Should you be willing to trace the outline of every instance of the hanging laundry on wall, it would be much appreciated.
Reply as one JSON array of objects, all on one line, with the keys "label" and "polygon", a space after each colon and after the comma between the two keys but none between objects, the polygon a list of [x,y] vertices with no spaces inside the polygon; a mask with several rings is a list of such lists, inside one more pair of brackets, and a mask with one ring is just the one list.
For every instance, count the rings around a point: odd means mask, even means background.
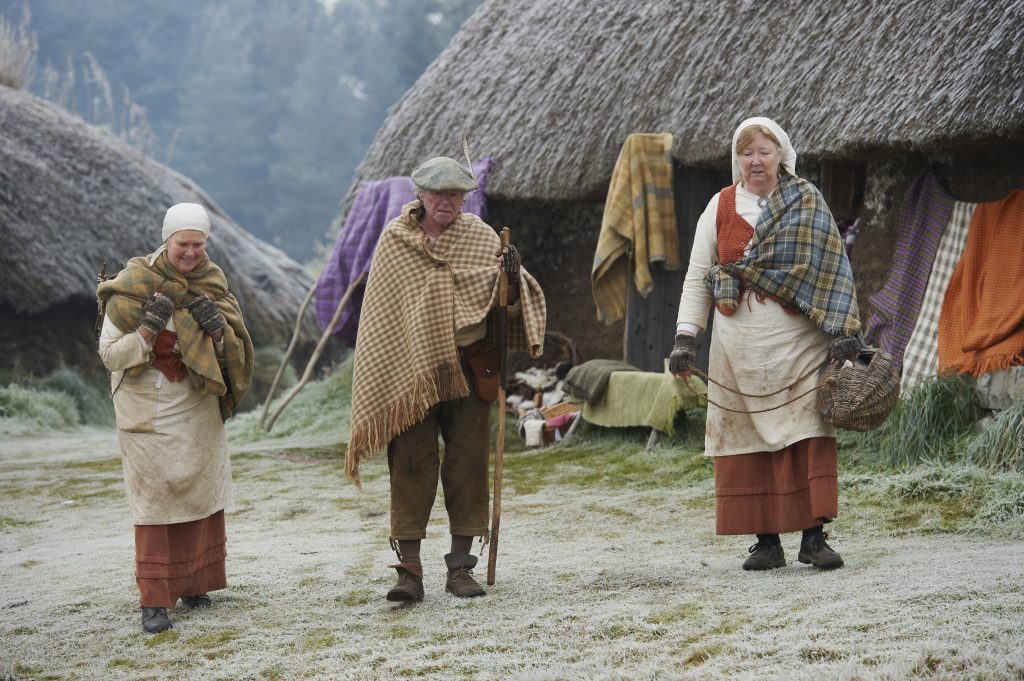
[{"label": "hanging laundry on wall", "polygon": [[939,321],[938,351],[940,373],[955,372],[977,375],[1024,364],[1024,307],[1021,303],[1020,291],[1024,288],[1024,258],[1021,253],[1022,235],[1024,231],[1024,190],[1015,190],[1005,200],[978,204],[971,221],[963,253],[946,290]]},{"label": "hanging laundry on wall", "polygon": [[644,297],[654,288],[649,265],[661,261],[666,270],[681,269],[672,181],[672,135],[668,133],[653,134],[631,134],[625,141],[612,174],[592,269],[592,286],[598,319],[610,323],[623,318],[626,310],[628,259],[631,247],[633,252],[634,285]]},{"label": "hanging laundry on wall", "polygon": [[906,195],[900,212],[896,247],[888,279],[882,289],[868,299],[875,311],[867,320],[865,336],[869,344],[876,345],[892,354],[898,365],[902,363],[905,349],[912,333],[919,314],[932,267],[944,229],[951,217],[955,200],[942,186],[929,168],[913,182]]},{"label": "hanging laundry on wall", "polygon": [[971,220],[977,204],[957,201],[954,205],[952,215],[944,230],[932,268],[918,318],[904,354],[901,390],[905,393],[921,381],[937,374],[939,365],[938,354],[938,332],[939,318],[945,294],[951,277],[964,249]]}]

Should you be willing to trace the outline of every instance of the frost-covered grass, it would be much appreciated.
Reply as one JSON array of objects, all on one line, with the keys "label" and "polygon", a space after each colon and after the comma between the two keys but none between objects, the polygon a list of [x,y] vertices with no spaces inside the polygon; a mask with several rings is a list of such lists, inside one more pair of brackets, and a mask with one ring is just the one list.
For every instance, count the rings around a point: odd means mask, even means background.
[{"label": "frost-covered grass", "polygon": [[[228,422],[228,436],[232,441],[241,442],[273,441],[295,437],[319,441],[325,438],[334,442],[347,442],[350,425],[351,386],[353,366],[352,356],[350,356],[323,379],[308,383],[287,406],[274,423],[270,433],[264,432],[260,425],[263,411],[262,403],[243,413],[238,414]],[[267,414],[273,414],[288,390],[279,388]]]},{"label": "frost-covered grass", "polygon": [[386,463],[380,457],[364,464],[364,492],[342,477],[341,447],[303,446],[294,436],[233,446],[236,507],[228,516],[228,588],[215,594],[209,610],[173,610],[174,630],[155,636],[141,634],[134,581],[131,527],[126,515],[114,432],[82,430],[63,436],[0,444],[0,678],[370,679],[763,678],[822,679],[1019,679],[1024,672],[1022,534],[1005,529],[1021,522],[1021,476],[962,466],[924,466],[890,474],[842,473],[840,516],[830,528],[832,543],[848,561],[842,570],[824,573],[795,562],[798,536],[783,537],[789,566],[764,575],[739,569],[752,538],[715,536],[713,485],[707,461],[687,435],[644,452],[645,434],[589,431],[562,447],[524,451],[510,435],[497,582],[483,599],[461,601],[444,593],[443,555],[448,549],[443,503],[436,503],[424,545],[427,599],[413,606],[394,605],[382,597],[391,584]]},{"label": "frost-covered grass", "polygon": [[[443,500],[436,502],[423,548],[427,599],[413,606],[394,605],[383,598],[394,578],[388,546],[388,481],[383,457],[363,464],[364,491],[358,492],[342,474],[352,365],[346,363],[327,379],[305,387],[268,435],[257,429],[259,410],[239,415],[229,423],[236,503],[228,518],[228,588],[213,594],[214,608],[196,611],[173,609],[174,630],[153,637],[140,633],[132,547],[115,432],[86,429],[0,443],[0,678],[371,679],[605,679],[1018,679],[1024,676],[1024,572],[1024,475],[950,460],[895,466],[871,462],[849,442],[840,452],[840,515],[828,530],[848,566],[824,573],[796,562],[798,535],[783,537],[789,566],[763,575],[739,569],[753,538],[715,536],[712,465],[702,454],[702,414],[695,411],[678,436],[644,452],[647,431],[585,428],[565,444],[527,451],[509,423],[498,581],[485,598],[463,601],[445,594],[443,554],[449,550]],[[486,554],[475,572],[486,575]]]},{"label": "frost-covered grass", "polygon": [[11,384],[5,387],[0,387],[0,435],[9,436],[23,436],[56,430],[65,431],[76,428],[79,423],[79,414],[74,398],[62,392],[44,391],[35,390],[15,384]]}]

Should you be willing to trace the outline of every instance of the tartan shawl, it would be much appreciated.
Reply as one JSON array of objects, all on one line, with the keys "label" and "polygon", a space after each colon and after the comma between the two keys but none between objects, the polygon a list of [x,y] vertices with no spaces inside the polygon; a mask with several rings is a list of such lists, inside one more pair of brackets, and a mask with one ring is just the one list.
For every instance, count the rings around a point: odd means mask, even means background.
[{"label": "tartan shawl", "polygon": [[622,147],[611,178],[591,274],[593,295],[597,310],[597,320],[610,324],[625,315],[629,250],[633,248],[634,286],[646,298],[654,286],[648,263],[662,262],[665,270],[676,270],[681,268],[673,191],[672,166],[672,133],[630,134]]},{"label": "tartan shawl", "polygon": [[[248,391],[252,380],[254,356],[252,341],[244,323],[238,302],[230,292],[223,271],[206,257],[192,272],[182,273],[172,266],[163,251],[150,266],[148,257],[134,257],[117,276],[98,285],[97,296],[106,316],[122,331],[129,332],[137,328],[143,316],[143,306],[152,292],[157,291],[169,297],[175,304],[174,319],[179,349],[194,389],[219,396],[222,419],[227,420]],[[198,295],[206,295],[215,301],[225,320],[224,335],[225,367],[220,367],[212,338],[205,334],[186,308]],[[132,375],[144,371],[145,365],[126,369]]]},{"label": "tartan shawl", "polygon": [[[351,435],[347,451],[345,473],[359,485],[358,463],[382,450],[396,436],[424,418],[428,410],[437,403],[467,396],[470,389],[462,370],[455,341],[455,330],[488,319],[488,344],[498,344],[490,310],[497,306],[499,273],[495,255],[501,246],[497,233],[477,216],[463,212],[428,251],[426,236],[418,221],[423,206],[419,200],[406,204],[401,215],[390,222],[383,231],[371,264],[356,342],[352,397]],[[546,319],[545,301],[539,285],[525,270],[521,270],[520,299],[521,315],[508,317],[508,349],[528,352],[535,358],[542,353]]]},{"label": "tartan shawl", "polygon": [[754,289],[757,294],[771,297],[807,316],[827,334],[849,336],[858,335],[861,327],[852,270],[833,218],[822,196],[810,182],[791,175],[784,175],[771,195],[755,226],[749,253],[737,262],[712,265],[705,277],[705,284],[712,293],[718,306],[727,313],[735,310],[739,303],[741,285]]}]

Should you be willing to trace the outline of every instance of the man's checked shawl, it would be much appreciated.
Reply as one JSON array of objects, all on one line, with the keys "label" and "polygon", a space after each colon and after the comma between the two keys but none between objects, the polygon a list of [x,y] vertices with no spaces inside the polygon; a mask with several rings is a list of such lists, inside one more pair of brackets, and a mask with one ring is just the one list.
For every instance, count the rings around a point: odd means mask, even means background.
[{"label": "man's checked shawl", "polygon": [[812,184],[800,178],[784,175],[770,196],[754,230],[749,253],[738,262],[712,265],[705,279],[705,284],[713,294],[718,306],[727,314],[738,306],[741,284],[799,310],[828,334],[850,336],[860,333],[860,320],[851,267],[833,218],[822,196]]},{"label": "man's checked shawl", "polygon": [[[346,461],[346,473],[359,484],[358,463],[383,449],[393,438],[422,419],[433,404],[469,395],[469,387],[461,368],[455,341],[455,330],[481,322],[498,303],[498,271],[495,258],[501,242],[493,229],[473,214],[462,213],[428,251],[426,237],[417,220],[423,205],[418,200],[404,206],[402,213],[385,227],[372,261],[357,338],[352,399],[352,426]],[[522,315],[508,318],[508,348],[541,355],[546,319],[545,301],[539,285],[525,270],[521,270],[520,301]],[[489,329],[489,343],[498,343]]]},{"label": "man's checked shawl", "polygon": [[[220,396],[221,417],[226,420],[249,390],[253,372],[253,344],[244,323],[238,302],[229,290],[223,271],[206,257],[191,273],[181,273],[168,262],[166,252],[162,252],[150,266],[148,257],[134,257],[115,278],[100,283],[97,292],[98,300],[104,302],[104,313],[123,332],[135,331],[142,318],[144,304],[152,292],[157,291],[169,297],[175,304],[174,321],[183,362],[186,366],[193,386],[204,393]],[[224,337],[225,368],[221,369],[212,339],[204,332],[186,308],[198,295],[206,295],[215,301],[225,320]],[[145,371],[146,365],[126,369],[130,375]]]}]

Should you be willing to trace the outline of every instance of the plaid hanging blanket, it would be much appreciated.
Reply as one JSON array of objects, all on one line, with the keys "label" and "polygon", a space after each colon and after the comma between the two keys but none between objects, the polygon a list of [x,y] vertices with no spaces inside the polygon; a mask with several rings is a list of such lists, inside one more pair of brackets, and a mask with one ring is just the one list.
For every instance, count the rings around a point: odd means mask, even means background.
[{"label": "plaid hanging blanket", "polygon": [[[396,436],[422,419],[433,404],[469,395],[469,386],[461,369],[454,331],[481,322],[497,304],[499,273],[495,259],[501,243],[495,231],[475,215],[462,213],[428,251],[425,234],[417,221],[422,204],[416,200],[404,206],[402,215],[389,223],[382,234],[372,261],[356,344],[352,397],[352,425],[346,460],[346,473],[359,484],[358,463],[380,451]],[[529,352],[535,358],[542,353],[546,319],[545,301],[539,285],[525,270],[521,270],[520,299],[521,314],[508,316],[508,350]],[[498,344],[489,322],[487,342]]]},{"label": "plaid hanging blanket", "polygon": [[629,250],[633,249],[634,285],[644,298],[654,289],[649,263],[662,262],[665,270],[675,270],[681,267],[672,183],[672,135],[668,133],[645,134],[631,134],[626,140],[615,165],[610,183],[592,269],[592,288],[598,319],[609,324],[625,316]]},{"label": "plaid hanging blanket", "polygon": [[901,209],[895,251],[888,278],[882,289],[869,298],[873,311],[866,322],[866,337],[868,342],[881,348],[892,354],[898,365],[902,366],[904,353],[919,314],[930,274],[943,232],[951,216],[955,199],[947,193],[933,173],[927,170],[916,179],[908,190]]},{"label": "plaid hanging blanket", "polygon": [[957,201],[954,205],[951,218],[944,230],[928,282],[917,321],[904,353],[901,386],[903,392],[909,391],[919,382],[938,373],[938,324],[944,296],[954,270],[963,252],[971,219],[977,204]]},{"label": "plaid hanging blanket", "polygon": [[808,317],[825,332],[834,335],[852,336],[860,333],[860,321],[852,270],[835,222],[823,198],[814,185],[802,179],[786,175],[769,197],[755,227],[749,252],[737,262],[713,265],[705,277],[705,284],[714,296],[717,306],[727,315],[739,305],[742,287],[750,288],[758,295],[770,297]]}]

